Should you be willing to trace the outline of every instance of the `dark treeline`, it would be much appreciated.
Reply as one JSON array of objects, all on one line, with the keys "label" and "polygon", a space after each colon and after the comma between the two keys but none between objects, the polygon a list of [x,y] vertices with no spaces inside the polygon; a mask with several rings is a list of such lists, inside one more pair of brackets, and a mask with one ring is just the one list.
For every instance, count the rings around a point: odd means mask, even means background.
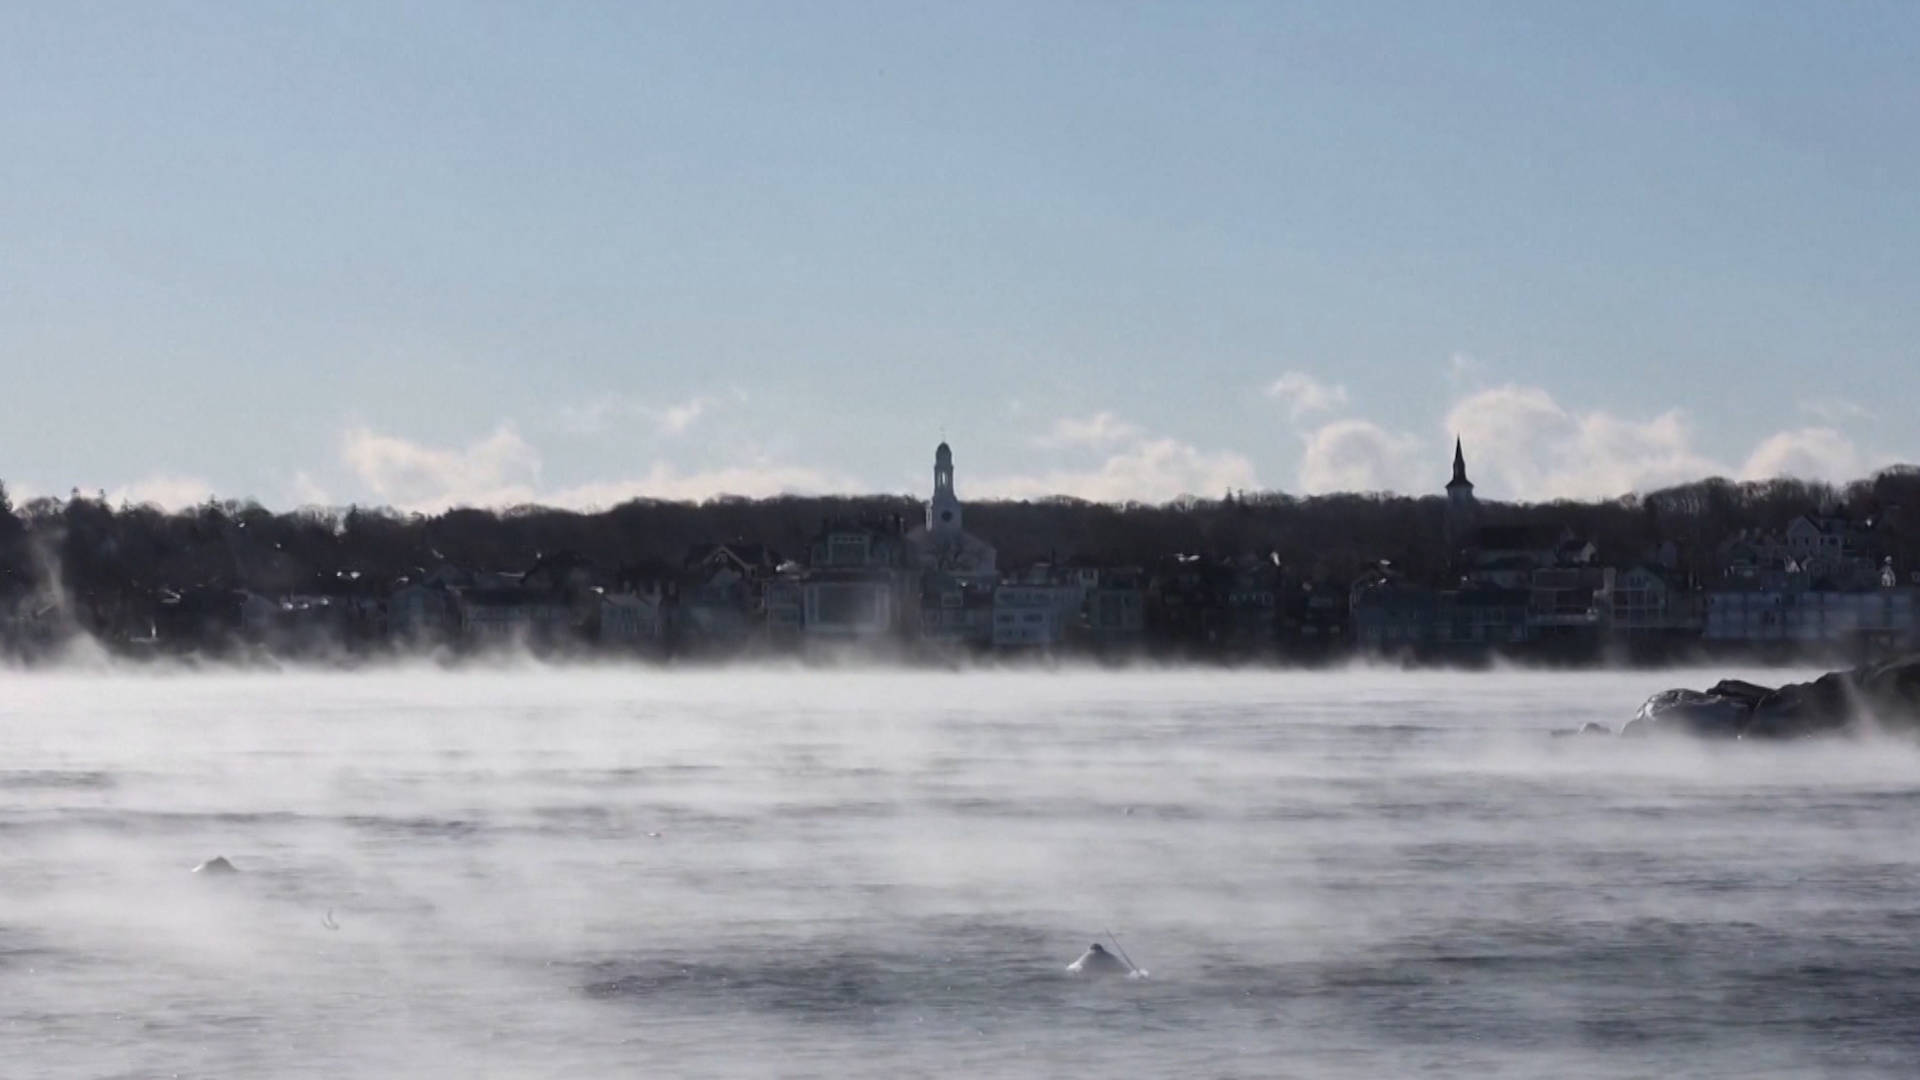
[{"label": "dark treeline", "polygon": [[[150,505],[111,505],[102,497],[37,498],[15,507],[0,488],[0,611],[21,613],[61,604],[77,627],[111,640],[134,632],[163,590],[241,588],[269,594],[383,589],[436,564],[513,570],[558,552],[573,553],[609,575],[639,565],[677,565],[691,545],[744,540],[799,559],[825,519],[893,517],[917,521],[924,505],[911,496],[719,497],[699,503],[634,500],[597,513],[534,507],[421,514],[363,507],[272,512],[253,502],[215,501],[171,513]],[[1409,580],[1444,583],[1455,558],[1444,537],[1445,499],[1374,493],[1300,497],[1265,491],[1160,504],[1098,504],[1070,498],[968,503],[968,529],[997,547],[1002,570],[1076,557],[1107,565],[1145,567],[1176,552],[1228,557],[1273,553],[1298,579],[1341,584],[1386,560]],[[1743,529],[1778,529],[1795,516],[1824,504],[1871,523],[1880,548],[1904,567],[1920,566],[1920,467],[1897,466],[1844,486],[1788,479],[1748,482],[1711,479],[1606,501],[1482,505],[1484,522],[1562,526],[1596,543],[1603,559],[1632,560],[1669,540],[1678,549],[1681,571],[1710,581],[1719,545]]]}]

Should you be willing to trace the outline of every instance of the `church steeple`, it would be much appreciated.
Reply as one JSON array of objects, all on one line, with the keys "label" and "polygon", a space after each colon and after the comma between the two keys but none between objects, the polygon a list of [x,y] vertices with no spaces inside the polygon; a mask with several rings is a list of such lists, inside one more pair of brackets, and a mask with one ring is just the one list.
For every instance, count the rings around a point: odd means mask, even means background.
[{"label": "church steeple", "polygon": [[1452,478],[1446,486],[1446,490],[1451,493],[1464,488],[1467,497],[1471,499],[1471,494],[1474,484],[1467,478],[1462,443],[1457,435],[1452,470]]},{"label": "church steeple", "polygon": [[938,446],[935,453],[933,494],[927,505],[927,530],[936,532],[959,531],[961,527],[961,506],[954,491],[952,454],[949,445],[943,441]]},{"label": "church steeple", "polygon": [[1472,534],[1477,524],[1478,510],[1473,483],[1468,479],[1461,440],[1457,436],[1451,478],[1446,486],[1447,502],[1445,527],[1449,540],[1455,544],[1461,543]]}]

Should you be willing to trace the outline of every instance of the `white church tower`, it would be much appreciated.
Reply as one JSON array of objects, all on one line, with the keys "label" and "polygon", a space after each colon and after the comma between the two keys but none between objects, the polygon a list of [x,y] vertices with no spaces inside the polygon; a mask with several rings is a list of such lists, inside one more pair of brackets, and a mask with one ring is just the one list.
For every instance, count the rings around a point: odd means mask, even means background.
[{"label": "white church tower", "polygon": [[927,505],[926,526],[928,532],[938,534],[957,533],[961,531],[962,507],[954,491],[952,453],[947,443],[943,442],[937,447],[935,457],[933,494]]},{"label": "white church tower", "polygon": [[954,467],[950,447],[943,441],[936,449],[934,467],[934,485],[931,498],[926,502],[926,527],[914,531],[908,539],[916,552],[919,566],[979,588],[991,589],[997,580],[996,553],[991,545],[964,532],[962,526],[962,507],[954,488]]}]

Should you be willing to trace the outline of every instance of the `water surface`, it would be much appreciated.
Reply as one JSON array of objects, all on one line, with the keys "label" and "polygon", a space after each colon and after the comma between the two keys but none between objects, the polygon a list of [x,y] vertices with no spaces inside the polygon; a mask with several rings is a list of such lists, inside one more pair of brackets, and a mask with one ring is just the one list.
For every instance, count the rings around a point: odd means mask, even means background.
[{"label": "water surface", "polygon": [[[1762,747],[1552,739],[1547,732],[1595,720],[1617,726],[1650,691],[1719,675],[1628,674],[703,672],[531,668],[465,673],[0,676],[0,1056],[18,1076],[1071,1076],[1911,1076],[1920,1041],[1920,752],[1887,742]],[[1069,980],[1061,968],[1110,931],[1152,978],[1120,985]],[[186,870],[225,853],[244,873],[214,881]]]}]

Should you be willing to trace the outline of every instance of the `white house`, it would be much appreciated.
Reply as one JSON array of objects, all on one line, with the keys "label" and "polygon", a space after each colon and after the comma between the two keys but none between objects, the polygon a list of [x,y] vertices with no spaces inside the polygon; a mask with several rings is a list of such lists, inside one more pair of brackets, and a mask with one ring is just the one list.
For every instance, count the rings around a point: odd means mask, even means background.
[{"label": "white house", "polygon": [[1076,623],[1084,603],[1084,590],[1076,583],[1066,584],[1004,584],[994,590],[992,613],[992,644],[997,648],[1044,648],[1058,645],[1063,641],[1069,627]]},{"label": "white house", "polygon": [[602,644],[626,648],[641,648],[655,645],[661,641],[665,624],[661,592],[657,589],[644,592],[635,590],[605,593],[600,596],[599,634]]},{"label": "white house", "polygon": [[583,630],[593,607],[578,602],[592,595],[577,586],[582,578],[569,562],[545,560],[525,574],[488,573],[475,575],[473,586],[452,589],[460,634],[471,642],[483,646],[547,643],[574,636]]},{"label": "white house", "polygon": [[564,636],[575,627],[575,608],[565,599],[530,590],[514,589],[472,589],[460,591],[458,608],[462,634],[471,642],[481,645],[517,645]]},{"label": "white house", "polygon": [[921,635],[924,640],[952,646],[979,646],[991,643],[993,630],[993,591],[936,572],[924,576],[921,600]]},{"label": "white house", "polygon": [[804,632],[805,618],[805,596],[804,573],[796,563],[784,563],[777,569],[774,577],[766,584],[763,595],[765,630],[771,640],[789,643],[796,639]]},{"label": "white house", "polygon": [[1642,564],[1617,571],[1612,588],[1610,620],[1614,629],[1629,632],[1672,630],[1698,626],[1688,606],[1687,595],[1658,568]]},{"label": "white house", "polygon": [[1857,543],[1853,527],[1845,519],[1828,515],[1817,516],[1802,514],[1789,523],[1785,531],[1785,547],[1791,556],[1804,564],[1811,557],[1820,556],[1834,561],[1856,553]]},{"label": "white house", "polygon": [[803,622],[806,634],[818,638],[871,638],[883,636],[899,626],[901,606],[896,583],[891,576],[827,571],[810,576],[803,588]]},{"label": "white house", "polygon": [[843,522],[827,526],[811,545],[812,564],[801,585],[803,632],[809,640],[821,641],[875,638],[899,632],[917,607],[918,591],[913,586],[915,575],[906,569],[907,547],[897,519],[888,521]]},{"label": "white house", "polygon": [[1567,628],[1596,627],[1610,614],[1615,573],[1613,568],[1580,565],[1534,569],[1529,578],[1528,624],[1537,628]]}]

